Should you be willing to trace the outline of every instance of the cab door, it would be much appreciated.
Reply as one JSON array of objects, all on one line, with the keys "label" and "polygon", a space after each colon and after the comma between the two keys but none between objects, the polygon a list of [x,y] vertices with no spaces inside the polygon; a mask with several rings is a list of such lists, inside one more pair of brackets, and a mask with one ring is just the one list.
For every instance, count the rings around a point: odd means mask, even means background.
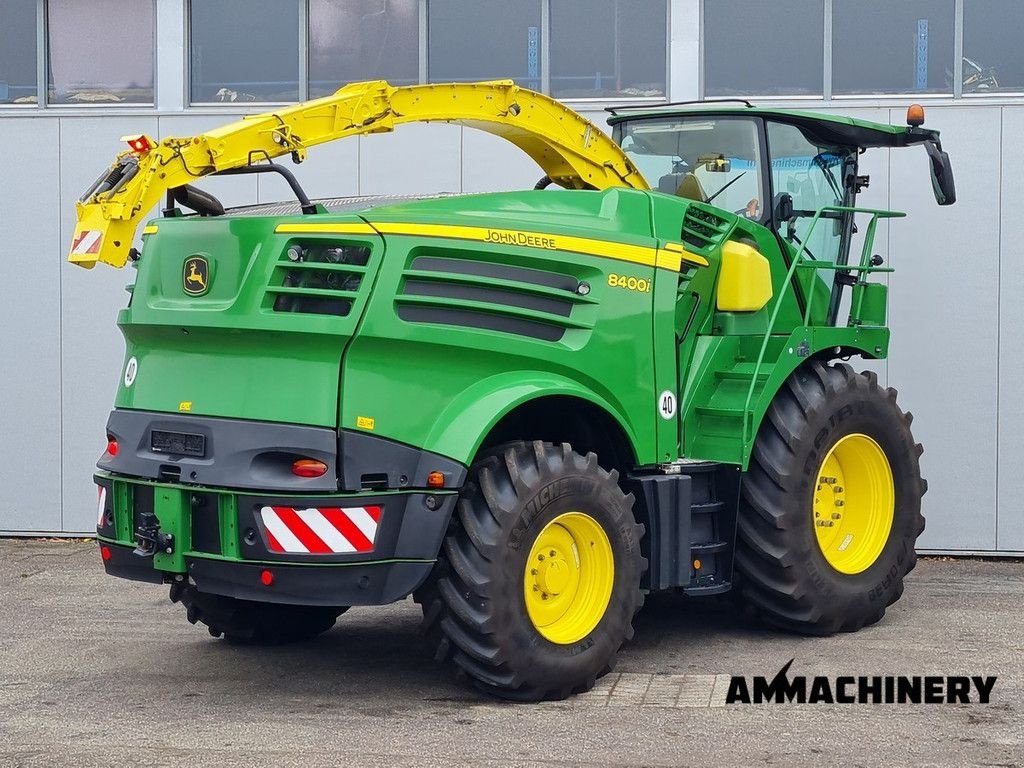
[{"label": "cab door", "polygon": [[[849,163],[856,163],[848,148],[831,147],[815,141],[796,126],[768,120],[766,131],[771,174],[773,208],[772,225],[791,260],[801,248],[805,257],[825,263],[845,263],[852,231],[851,214],[826,213],[812,226],[814,213],[827,206],[847,206],[853,204],[853,191],[848,189],[845,182]],[[827,269],[814,270],[800,270],[797,275],[802,301],[812,300],[812,322],[822,322],[829,311],[835,271]]]}]

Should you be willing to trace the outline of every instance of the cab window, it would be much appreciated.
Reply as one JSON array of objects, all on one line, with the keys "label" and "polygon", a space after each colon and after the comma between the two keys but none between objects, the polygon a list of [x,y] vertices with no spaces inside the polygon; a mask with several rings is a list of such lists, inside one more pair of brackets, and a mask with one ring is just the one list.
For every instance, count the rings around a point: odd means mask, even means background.
[{"label": "cab window", "polygon": [[781,236],[797,248],[803,243],[807,255],[817,260],[833,262],[839,257],[842,238],[842,219],[822,218],[811,231],[812,218],[815,212],[826,206],[842,206],[844,195],[842,185],[844,156],[838,151],[811,141],[796,126],[769,121],[767,131],[773,193],[776,207],[781,196],[787,195],[791,198],[795,216],[787,222],[778,222]]},{"label": "cab window", "polygon": [[664,193],[711,204],[753,220],[761,220],[765,217],[757,122],[744,118],[708,118],[695,116],[638,121],[625,125],[621,145],[654,189]]}]

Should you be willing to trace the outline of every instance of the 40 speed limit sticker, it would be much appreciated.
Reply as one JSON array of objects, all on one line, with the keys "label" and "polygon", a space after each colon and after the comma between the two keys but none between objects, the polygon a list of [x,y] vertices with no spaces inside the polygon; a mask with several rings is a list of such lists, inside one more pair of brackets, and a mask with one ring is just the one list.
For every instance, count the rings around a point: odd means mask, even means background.
[{"label": "40 speed limit sticker", "polygon": [[675,393],[669,390],[664,390],[658,397],[658,410],[660,415],[663,419],[670,420],[675,416],[676,412],[677,402]]},{"label": "40 speed limit sticker", "polygon": [[612,273],[608,274],[608,286],[615,288],[620,288],[638,292],[646,293],[651,291],[652,285],[652,281],[644,278],[640,278]]}]

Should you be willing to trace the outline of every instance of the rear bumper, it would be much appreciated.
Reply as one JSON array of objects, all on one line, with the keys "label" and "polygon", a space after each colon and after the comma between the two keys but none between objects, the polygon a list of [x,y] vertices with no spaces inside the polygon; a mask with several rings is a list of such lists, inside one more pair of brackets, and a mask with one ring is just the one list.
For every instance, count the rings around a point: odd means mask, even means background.
[{"label": "rear bumper", "polygon": [[[457,496],[456,492],[395,491],[370,494],[289,495],[264,494],[158,483],[101,473],[94,477],[99,488],[98,531],[106,571],[112,576],[155,583],[189,581],[201,591],[250,600],[311,605],[366,605],[387,603],[407,596],[425,580],[438,554]],[[147,531],[153,549],[146,555],[134,554],[140,530]]]},{"label": "rear bumper", "polygon": [[[219,561],[197,557],[185,557],[186,574],[180,576],[196,586],[199,591],[253,601],[305,605],[345,606],[386,604],[406,597],[425,581],[432,567],[431,562],[375,562],[346,565],[319,566]],[[131,580],[153,583],[174,582],[178,575],[155,569],[152,558],[135,555],[131,546],[100,541],[104,552],[104,568],[108,575]],[[262,577],[266,571],[272,575],[272,583],[265,584]]]}]

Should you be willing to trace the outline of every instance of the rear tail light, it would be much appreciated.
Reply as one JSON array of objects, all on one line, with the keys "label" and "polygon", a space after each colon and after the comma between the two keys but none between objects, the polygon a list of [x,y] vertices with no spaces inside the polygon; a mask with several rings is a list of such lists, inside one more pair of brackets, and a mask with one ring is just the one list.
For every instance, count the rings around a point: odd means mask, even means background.
[{"label": "rear tail light", "polygon": [[299,459],[294,462],[292,466],[292,473],[298,477],[307,478],[314,478],[323,476],[327,471],[328,467],[325,463],[317,460],[309,459]]},{"label": "rear tail light", "polygon": [[273,573],[269,570],[263,570],[260,575],[260,580],[263,585],[267,587],[271,586],[274,582],[274,578]]},{"label": "rear tail light", "polygon": [[108,561],[112,558],[112,553],[109,546],[103,545],[100,549],[101,557],[103,561]]},{"label": "rear tail light", "polygon": [[119,450],[119,446],[116,439],[110,438],[107,445],[106,449],[106,453],[113,457],[118,455]]}]

